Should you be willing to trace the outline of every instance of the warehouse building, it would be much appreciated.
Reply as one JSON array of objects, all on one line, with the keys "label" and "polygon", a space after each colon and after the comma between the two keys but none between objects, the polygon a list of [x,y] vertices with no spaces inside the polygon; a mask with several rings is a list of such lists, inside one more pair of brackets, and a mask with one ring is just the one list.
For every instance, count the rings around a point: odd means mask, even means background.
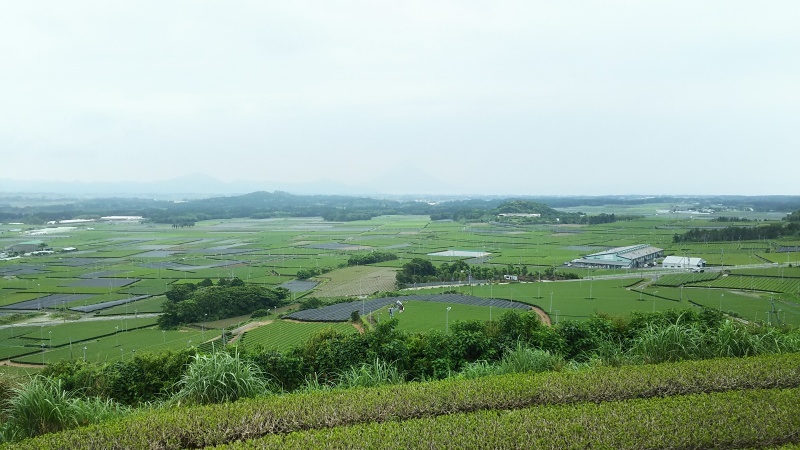
[{"label": "warehouse building", "polygon": [[592,254],[571,261],[570,265],[577,267],[608,268],[635,268],[656,265],[656,259],[663,256],[663,249],[644,244],[630,246],[613,248],[605,251]]},{"label": "warehouse building", "polygon": [[666,269],[701,269],[705,267],[706,263],[705,259],[683,256],[667,256],[662,263],[662,267]]}]

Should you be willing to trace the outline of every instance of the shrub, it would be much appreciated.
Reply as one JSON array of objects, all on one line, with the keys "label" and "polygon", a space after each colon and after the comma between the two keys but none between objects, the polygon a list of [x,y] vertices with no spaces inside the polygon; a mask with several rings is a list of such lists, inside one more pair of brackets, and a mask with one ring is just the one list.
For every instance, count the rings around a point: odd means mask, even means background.
[{"label": "shrub", "polygon": [[542,372],[558,370],[564,366],[565,362],[563,358],[557,355],[553,355],[548,351],[537,349],[532,349],[519,344],[515,349],[506,353],[500,362],[498,368],[500,373],[504,374],[513,373],[536,372]]},{"label": "shrub", "polygon": [[230,402],[243,398],[254,397],[268,392],[268,384],[255,364],[241,360],[237,354],[233,356],[227,353],[219,352],[209,355],[195,355],[192,362],[179,382],[180,390],[173,396],[172,401],[177,403],[196,404],[204,404]]},{"label": "shrub", "polygon": [[374,387],[389,384],[398,384],[404,382],[404,377],[397,368],[395,364],[380,360],[376,358],[374,362],[370,364],[361,364],[360,366],[351,368],[342,372],[339,377],[339,387],[347,388],[358,387]]},{"label": "shrub", "polygon": [[500,373],[498,366],[485,360],[481,360],[471,363],[465,364],[461,371],[457,374],[456,378],[470,379],[474,379],[492,375],[495,375]]},{"label": "shrub", "polygon": [[264,317],[268,316],[270,312],[269,311],[268,309],[258,309],[251,314],[251,318],[257,318]]},{"label": "shrub", "polygon": [[112,401],[95,398],[75,398],[62,388],[62,381],[39,376],[24,385],[14,389],[14,395],[6,404],[5,411],[7,418],[3,431],[3,440],[16,440],[73,427],[95,423],[122,415],[128,410]]},{"label": "shrub", "polygon": [[649,326],[634,342],[629,352],[633,359],[647,364],[665,362],[674,362],[687,359],[695,359],[701,356],[701,345],[703,334],[695,324],[688,324],[674,323],[664,326]]}]

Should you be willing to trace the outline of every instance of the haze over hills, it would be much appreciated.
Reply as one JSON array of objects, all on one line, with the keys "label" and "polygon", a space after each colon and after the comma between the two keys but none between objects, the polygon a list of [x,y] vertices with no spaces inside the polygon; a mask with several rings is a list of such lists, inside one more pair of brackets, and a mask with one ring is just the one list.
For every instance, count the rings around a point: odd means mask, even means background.
[{"label": "haze over hills", "polygon": [[164,180],[152,181],[123,180],[117,181],[76,181],[0,179],[0,193],[43,193],[83,197],[131,196],[142,196],[161,199],[196,198],[219,195],[236,195],[259,191],[282,191],[300,195],[342,195],[380,197],[387,195],[395,196],[440,194],[445,195],[466,195],[472,193],[462,188],[441,182],[435,177],[411,164],[405,164],[381,172],[367,182],[356,184],[346,184],[328,179],[300,183],[242,180],[226,182],[205,174],[192,174]]}]

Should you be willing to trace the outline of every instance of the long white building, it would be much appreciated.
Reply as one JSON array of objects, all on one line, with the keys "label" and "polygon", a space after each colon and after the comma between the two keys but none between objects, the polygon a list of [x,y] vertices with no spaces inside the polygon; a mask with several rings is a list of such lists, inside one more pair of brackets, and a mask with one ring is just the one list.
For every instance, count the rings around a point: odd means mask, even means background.
[{"label": "long white building", "polygon": [[644,244],[630,246],[613,248],[585,256],[571,261],[570,265],[577,267],[616,268],[632,268],[643,267],[656,264],[655,260],[663,255],[663,249]]},{"label": "long white building", "polygon": [[681,256],[667,256],[662,263],[662,268],[677,269],[696,269],[705,267],[706,263],[704,259],[700,258]]}]

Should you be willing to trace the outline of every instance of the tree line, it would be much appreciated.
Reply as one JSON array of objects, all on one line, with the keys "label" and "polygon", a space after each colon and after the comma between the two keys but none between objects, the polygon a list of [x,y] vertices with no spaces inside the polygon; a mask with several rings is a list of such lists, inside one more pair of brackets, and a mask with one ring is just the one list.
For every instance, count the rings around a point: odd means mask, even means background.
[{"label": "tree line", "polygon": [[514,275],[523,279],[536,279],[555,280],[576,279],[580,278],[576,273],[559,271],[553,267],[549,267],[542,271],[530,271],[526,265],[487,266],[471,266],[462,260],[451,263],[444,262],[437,267],[431,261],[421,258],[413,258],[412,260],[404,264],[396,275],[397,285],[402,286],[424,283],[478,280],[495,280],[502,279],[504,275]]},{"label": "tree line", "polygon": [[673,243],[688,242],[715,242],[745,240],[762,240],[766,239],[771,240],[792,236],[796,236],[800,235],[800,211],[796,211],[789,215],[781,222],[751,226],[730,226],[723,228],[704,229],[696,228],[690,230],[682,234],[675,234],[673,237]]},{"label": "tree line", "polygon": [[[366,220],[380,215],[399,214],[428,215],[434,220],[477,221],[500,221],[523,224],[534,223],[570,223],[595,224],[631,219],[636,217],[605,214],[589,215],[578,212],[566,212],[553,209],[586,205],[620,205],[675,201],[684,203],[693,199],[665,197],[633,198],[623,197],[549,197],[453,199],[432,203],[409,200],[378,199],[365,197],[326,195],[295,195],[280,191],[268,192],[261,191],[242,195],[189,200],[181,202],[133,198],[63,199],[53,204],[40,204],[24,207],[0,204],[0,222],[23,222],[29,224],[43,224],[48,221],[78,218],[97,218],[107,215],[127,215],[142,216],[156,223],[171,224],[181,228],[202,220],[239,218],[320,217],[330,221]],[[800,207],[800,196],[775,196],[753,197],[723,196],[694,199],[704,203],[742,209],[750,208],[756,211],[794,210]],[[497,218],[500,213],[542,214],[540,218],[520,217]]]}]

